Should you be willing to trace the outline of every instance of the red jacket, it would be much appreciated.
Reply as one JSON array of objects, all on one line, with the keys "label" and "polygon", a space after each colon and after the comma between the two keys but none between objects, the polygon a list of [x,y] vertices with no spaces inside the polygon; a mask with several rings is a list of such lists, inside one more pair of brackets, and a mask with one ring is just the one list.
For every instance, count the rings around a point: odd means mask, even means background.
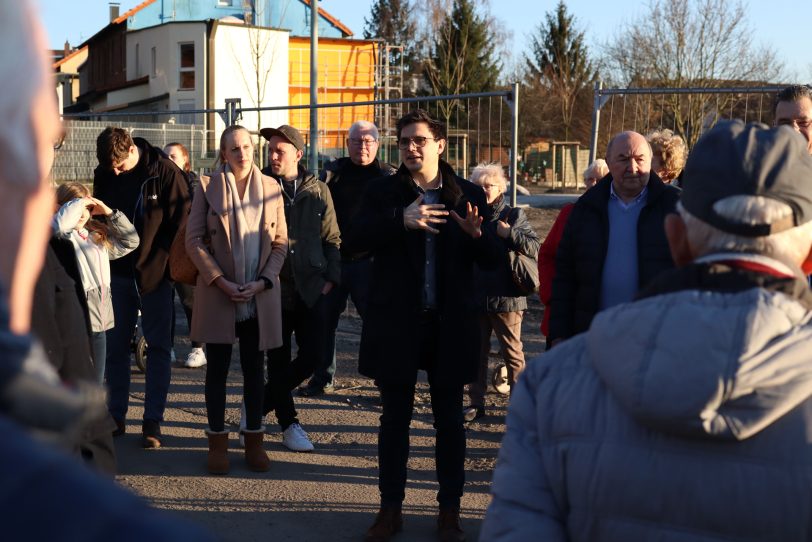
[{"label": "red jacket", "polygon": [[568,218],[574,207],[575,203],[569,203],[562,208],[546,238],[540,248],[538,260],[540,285],[539,290],[539,296],[541,301],[545,308],[543,319],[541,325],[541,332],[545,337],[548,335],[550,314],[550,303],[552,292],[552,285],[555,274],[555,263],[557,250],[563,234]]}]

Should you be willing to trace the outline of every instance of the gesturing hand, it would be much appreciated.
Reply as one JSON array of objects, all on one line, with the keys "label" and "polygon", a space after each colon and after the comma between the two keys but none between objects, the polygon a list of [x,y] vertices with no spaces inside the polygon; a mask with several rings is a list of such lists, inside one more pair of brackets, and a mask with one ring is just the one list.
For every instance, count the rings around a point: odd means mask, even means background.
[{"label": "gesturing hand", "polygon": [[422,204],[424,197],[422,193],[417,199],[404,209],[403,216],[404,226],[409,229],[422,229],[436,234],[440,231],[432,227],[432,224],[442,224],[446,222],[444,217],[448,215],[448,211],[445,210],[445,205],[441,204]]},{"label": "gesturing hand", "polygon": [[462,230],[475,239],[476,239],[482,236],[481,225],[484,219],[478,214],[478,210],[476,206],[472,206],[469,201],[466,205],[466,217],[464,218],[460,217],[455,211],[451,210],[451,215],[458,224]]}]

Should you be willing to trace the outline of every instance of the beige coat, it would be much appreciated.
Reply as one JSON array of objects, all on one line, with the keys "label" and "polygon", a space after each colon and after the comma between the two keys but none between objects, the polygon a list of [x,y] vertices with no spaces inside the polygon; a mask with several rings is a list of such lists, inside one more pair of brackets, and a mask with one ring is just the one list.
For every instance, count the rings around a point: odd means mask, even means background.
[{"label": "beige coat", "polygon": [[[190,340],[208,343],[232,344],[236,341],[235,330],[236,306],[213,282],[222,275],[229,280],[234,281],[234,265],[231,250],[231,239],[228,216],[229,198],[219,169],[213,177],[202,176],[193,200],[186,233],[186,251],[199,270],[195,291]],[[288,242],[283,200],[279,183],[262,174],[263,191],[265,195],[262,223],[259,266],[261,270],[259,274],[273,280],[274,287],[270,290],[265,290],[256,295],[257,316],[259,327],[259,348],[262,352],[282,345],[281,290],[278,276],[287,254]]]}]

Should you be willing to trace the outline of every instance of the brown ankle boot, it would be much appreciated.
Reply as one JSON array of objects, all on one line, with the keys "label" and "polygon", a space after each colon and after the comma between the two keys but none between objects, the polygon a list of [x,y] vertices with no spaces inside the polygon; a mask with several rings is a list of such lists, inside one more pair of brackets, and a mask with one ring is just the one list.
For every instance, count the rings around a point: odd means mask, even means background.
[{"label": "brown ankle boot", "polygon": [[264,429],[258,430],[243,430],[245,445],[245,459],[249,469],[255,472],[265,472],[269,470],[270,466],[270,460],[263,448]]},{"label": "brown ankle boot", "polygon": [[374,523],[367,531],[364,542],[388,542],[393,535],[402,530],[402,516],[401,509],[396,507],[382,507],[378,513]]},{"label": "brown ankle boot", "polygon": [[208,470],[210,474],[228,474],[229,470],[229,462],[227,453],[228,445],[228,431],[216,432],[208,430],[206,432],[208,439],[209,448],[207,462]]},{"label": "brown ankle boot", "polygon": [[464,531],[462,529],[459,514],[459,508],[440,508],[438,519],[438,533],[440,542],[464,542],[466,539]]}]

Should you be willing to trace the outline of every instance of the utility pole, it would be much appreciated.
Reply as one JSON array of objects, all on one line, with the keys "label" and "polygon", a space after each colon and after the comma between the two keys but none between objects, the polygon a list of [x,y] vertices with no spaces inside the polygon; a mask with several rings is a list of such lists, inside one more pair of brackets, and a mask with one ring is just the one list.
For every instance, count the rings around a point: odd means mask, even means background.
[{"label": "utility pole", "polygon": [[317,59],[318,37],[318,0],[310,0],[311,14],[310,77],[310,142],[309,169],[313,174],[317,174],[318,166],[318,110],[315,106],[318,102],[318,70]]}]

